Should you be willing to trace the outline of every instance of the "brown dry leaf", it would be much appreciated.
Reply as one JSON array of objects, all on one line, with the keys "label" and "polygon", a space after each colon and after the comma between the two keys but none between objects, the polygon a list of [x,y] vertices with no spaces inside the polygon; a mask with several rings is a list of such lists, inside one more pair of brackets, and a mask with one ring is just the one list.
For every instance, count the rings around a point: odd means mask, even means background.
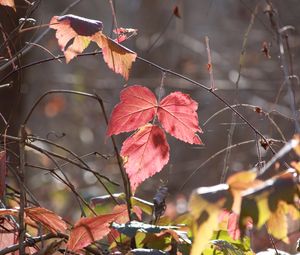
[{"label": "brown dry leaf", "polygon": [[121,74],[127,81],[129,74],[129,72],[131,68],[132,64],[135,60],[137,56],[137,54],[123,46],[117,43],[103,34],[102,33],[98,33],[93,36],[92,35],[92,40],[95,41],[102,50],[104,61],[106,62],[110,69],[111,69],[115,72]]},{"label": "brown dry leaf", "polygon": [[14,0],[0,0],[0,5],[7,6],[11,7],[12,8],[16,11],[16,9],[15,5]]}]

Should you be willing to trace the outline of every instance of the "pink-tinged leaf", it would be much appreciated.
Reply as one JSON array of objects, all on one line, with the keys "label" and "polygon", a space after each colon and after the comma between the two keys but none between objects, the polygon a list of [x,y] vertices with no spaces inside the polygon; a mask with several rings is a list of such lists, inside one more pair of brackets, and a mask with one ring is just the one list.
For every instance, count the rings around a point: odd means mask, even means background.
[{"label": "pink-tinged leaf", "polygon": [[110,232],[110,223],[117,220],[127,214],[127,210],[122,207],[115,209],[114,213],[105,215],[95,216],[97,217],[82,218],[76,223],[71,231],[69,239],[67,245],[67,249],[76,252],[89,245],[95,241],[101,239],[105,236]]},{"label": "pink-tinged leaf", "polygon": [[239,239],[241,234],[239,228],[239,215],[233,212],[231,213],[230,213],[228,217],[228,221],[227,230],[229,234],[232,238],[233,240],[237,240]]},{"label": "pink-tinged leaf", "polygon": [[67,63],[79,54],[83,52],[84,49],[88,47],[92,36],[102,30],[103,26],[101,21],[88,19],[81,17],[73,15],[65,15],[63,16],[55,16],[51,19],[50,24],[50,28],[55,29],[56,31],[56,38],[58,39],[58,43],[66,58]]},{"label": "pink-tinged leaf", "polygon": [[13,222],[10,220],[6,218],[0,218],[0,226],[1,224],[0,233],[0,250],[1,250],[7,247],[15,244],[18,243],[18,231]]},{"label": "pink-tinged leaf", "polygon": [[114,29],[113,32],[119,37],[113,41],[116,41],[114,42],[120,43],[137,34],[137,29],[127,28],[117,28],[119,29]]},{"label": "pink-tinged leaf", "polygon": [[5,180],[6,180],[7,169],[6,168],[6,153],[5,151],[1,151],[0,154],[0,198],[2,199],[5,193],[6,184]]},{"label": "pink-tinged leaf", "polygon": [[120,154],[125,160],[124,166],[129,177],[131,185],[133,191],[135,191],[139,184],[143,182],[146,179],[161,171],[164,165],[166,165],[169,159],[169,146],[167,142],[165,134],[162,129],[155,125],[147,124],[141,128],[134,134],[131,137],[127,138],[123,144]]},{"label": "pink-tinged leaf", "polygon": [[50,231],[54,233],[58,232],[65,233],[67,226],[66,222],[62,220],[60,216],[51,211],[41,207],[35,207],[31,208],[25,208],[26,217],[28,217],[33,221],[37,223],[41,223],[43,225]]},{"label": "pink-tinged leaf", "polygon": [[14,0],[0,0],[0,5],[7,6],[12,8],[16,11]]},{"label": "pink-tinged leaf", "polygon": [[109,136],[118,134],[122,132],[128,132],[136,129],[144,125],[153,119],[156,112],[157,101],[154,95],[148,88],[136,85],[123,89],[120,95],[121,102],[115,106],[110,119],[108,126],[107,134]]},{"label": "pink-tinged leaf", "polygon": [[96,33],[92,38],[92,40],[96,42],[101,49],[102,47],[102,52],[104,60],[107,64],[109,68],[113,70],[115,73],[119,73],[120,74],[127,80],[129,75],[129,72],[131,68],[132,64],[135,60],[137,56],[136,53],[119,44],[101,33]]},{"label": "pink-tinged leaf", "polygon": [[160,104],[157,112],[158,118],[162,125],[165,130],[170,134],[180,140],[193,144],[203,144],[197,133],[202,133],[202,131],[198,124],[198,117],[197,113],[198,105],[189,95],[178,92],[174,92],[169,95],[162,100]]}]

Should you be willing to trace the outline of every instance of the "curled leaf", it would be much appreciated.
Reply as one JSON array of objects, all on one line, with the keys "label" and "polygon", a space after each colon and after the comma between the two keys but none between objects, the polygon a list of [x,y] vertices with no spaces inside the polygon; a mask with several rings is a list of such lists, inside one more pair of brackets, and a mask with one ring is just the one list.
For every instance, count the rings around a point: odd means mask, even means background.
[{"label": "curled leaf", "polygon": [[58,39],[58,43],[66,58],[67,63],[79,54],[82,53],[85,48],[87,48],[91,40],[91,36],[98,32],[102,30],[103,26],[101,21],[93,20],[73,15],[66,15],[62,16],[55,16],[51,19],[50,24],[50,28],[57,30],[56,31],[56,38]]},{"label": "curled leaf", "polygon": [[14,0],[0,0],[0,5],[7,6],[13,8],[16,12],[16,9],[15,5]]}]

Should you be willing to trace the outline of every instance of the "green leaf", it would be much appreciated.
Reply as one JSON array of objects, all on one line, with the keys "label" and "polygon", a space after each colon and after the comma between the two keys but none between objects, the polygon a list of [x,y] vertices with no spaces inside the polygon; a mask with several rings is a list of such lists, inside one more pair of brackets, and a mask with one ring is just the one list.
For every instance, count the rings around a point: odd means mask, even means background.
[{"label": "green leaf", "polygon": [[168,255],[169,253],[170,252],[165,252],[160,250],[152,249],[146,249],[140,248],[138,249],[134,249],[128,252],[126,255]]},{"label": "green leaf", "polygon": [[153,204],[153,203],[147,201],[137,197],[133,196],[132,198],[131,196],[131,202],[133,206],[137,206],[141,208],[143,212],[144,212],[149,215],[152,215],[154,205]]},{"label": "green leaf", "polygon": [[162,231],[170,229],[179,229],[179,227],[173,226],[158,226],[144,223],[136,221],[132,221],[125,224],[120,224],[113,222],[111,225],[111,227],[117,230],[121,233],[126,235],[130,237],[134,237],[139,230],[139,232],[148,233],[159,233]]}]

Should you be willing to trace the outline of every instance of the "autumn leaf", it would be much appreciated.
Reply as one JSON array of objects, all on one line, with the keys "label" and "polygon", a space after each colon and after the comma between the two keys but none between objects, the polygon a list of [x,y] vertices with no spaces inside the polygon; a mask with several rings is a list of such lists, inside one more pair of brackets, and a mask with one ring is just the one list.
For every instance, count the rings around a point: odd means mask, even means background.
[{"label": "autumn leaf", "polygon": [[[271,219],[274,223],[274,218],[282,217],[282,206],[281,208],[283,202],[290,206],[295,206],[295,197],[297,197],[297,193],[298,191],[296,178],[295,171],[288,170],[266,181],[260,185],[254,188],[250,188],[242,193],[242,199],[241,210],[239,222],[239,227],[241,231],[242,237],[244,234],[247,222],[249,222],[249,218],[251,218],[255,227],[260,228]],[[286,230],[282,229],[280,230],[274,229],[275,225],[271,223],[272,226],[271,229],[277,236],[278,231],[279,232],[284,234]],[[284,227],[283,225],[280,227]]]},{"label": "autumn leaf", "polygon": [[93,42],[94,40],[102,50],[103,57],[109,68],[113,70],[115,72],[121,74],[127,81],[129,74],[129,72],[131,68],[132,64],[135,60],[137,56],[136,53],[119,44],[113,40],[101,33],[96,33],[92,38]]},{"label": "autumn leaf", "polygon": [[276,211],[270,215],[266,225],[267,225],[268,233],[273,235],[274,237],[287,243],[289,243],[289,240],[287,236],[288,232],[287,214],[288,210],[288,205],[283,201],[279,201]]},{"label": "autumn leaf", "polygon": [[74,227],[71,231],[67,246],[68,249],[75,252],[87,246],[97,240],[100,240],[110,232],[110,223],[114,221],[119,221],[117,220],[127,216],[127,209],[122,206],[116,209],[113,213],[109,214],[92,217],[85,218],[81,218],[74,226]]},{"label": "autumn leaf", "polygon": [[79,54],[82,53],[85,48],[87,48],[91,40],[91,36],[98,32],[102,30],[103,26],[101,21],[88,19],[81,17],[73,15],[65,15],[63,16],[55,16],[51,19],[50,24],[50,28],[55,29],[56,31],[56,38],[58,39],[58,43],[66,58],[66,62],[68,63],[75,57]]},{"label": "autumn leaf", "polygon": [[115,29],[112,31],[118,36],[117,39],[114,40],[115,42],[120,43],[137,34],[137,29],[129,28],[125,28],[119,27],[121,28]]},{"label": "autumn leaf", "polygon": [[6,167],[6,151],[1,151],[0,154],[0,198],[2,199],[4,195],[6,186],[6,176],[7,172]]},{"label": "autumn leaf", "polygon": [[147,88],[139,85],[135,85],[124,89],[121,93],[120,97],[121,101],[114,109],[109,122],[107,134],[109,135],[118,134],[122,132],[129,132],[143,125],[144,125],[152,119],[157,112],[158,119],[161,123],[164,129],[173,136],[185,142],[193,144],[203,144],[197,133],[203,133],[198,124],[198,117],[197,112],[198,104],[187,95],[180,92],[176,92],[172,93],[163,99],[159,105],[153,93]]},{"label": "autumn leaf", "polygon": [[129,177],[131,186],[133,191],[135,191],[138,185],[148,178],[152,176],[162,170],[163,166],[166,165],[169,159],[169,146],[166,140],[166,137],[162,129],[155,125],[147,124],[141,128],[134,134],[131,137],[127,138],[123,144],[120,154],[124,159],[124,166]]},{"label": "autumn leaf", "polygon": [[136,85],[126,88],[121,91],[120,98],[121,102],[115,106],[113,111],[109,122],[107,132],[107,136],[116,135],[122,132],[127,132],[132,131],[144,125],[153,119],[156,112],[157,101],[154,95],[148,88]]},{"label": "autumn leaf", "polygon": [[193,232],[194,232],[194,240],[191,252],[191,255],[196,255],[200,254],[204,250],[212,236],[214,231],[218,229],[218,220],[219,216],[222,211],[222,208],[230,209],[232,204],[232,196],[229,190],[229,186],[226,184],[215,185],[217,186],[207,187],[201,187],[193,192],[190,198],[189,205],[189,209],[194,219],[195,228]]},{"label": "autumn leaf", "polygon": [[158,118],[162,125],[165,130],[173,136],[185,142],[193,144],[202,144],[201,140],[197,134],[197,132],[202,133],[202,131],[198,125],[198,117],[197,113],[198,105],[189,95],[178,92],[174,92],[166,97],[161,101],[157,112]]},{"label": "autumn leaf", "polygon": [[15,5],[14,0],[0,0],[0,5],[7,6],[13,8],[16,12],[16,9]]},{"label": "autumn leaf", "polygon": [[31,208],[25,208],[25,210],[26,216],[37,223],[41,223],[43,225],[49,230],[54,233],[58,232],[65,233],[67,226],[66,222],[62,220],[60,216],[49,210],[41,207],[33,207]]}]

